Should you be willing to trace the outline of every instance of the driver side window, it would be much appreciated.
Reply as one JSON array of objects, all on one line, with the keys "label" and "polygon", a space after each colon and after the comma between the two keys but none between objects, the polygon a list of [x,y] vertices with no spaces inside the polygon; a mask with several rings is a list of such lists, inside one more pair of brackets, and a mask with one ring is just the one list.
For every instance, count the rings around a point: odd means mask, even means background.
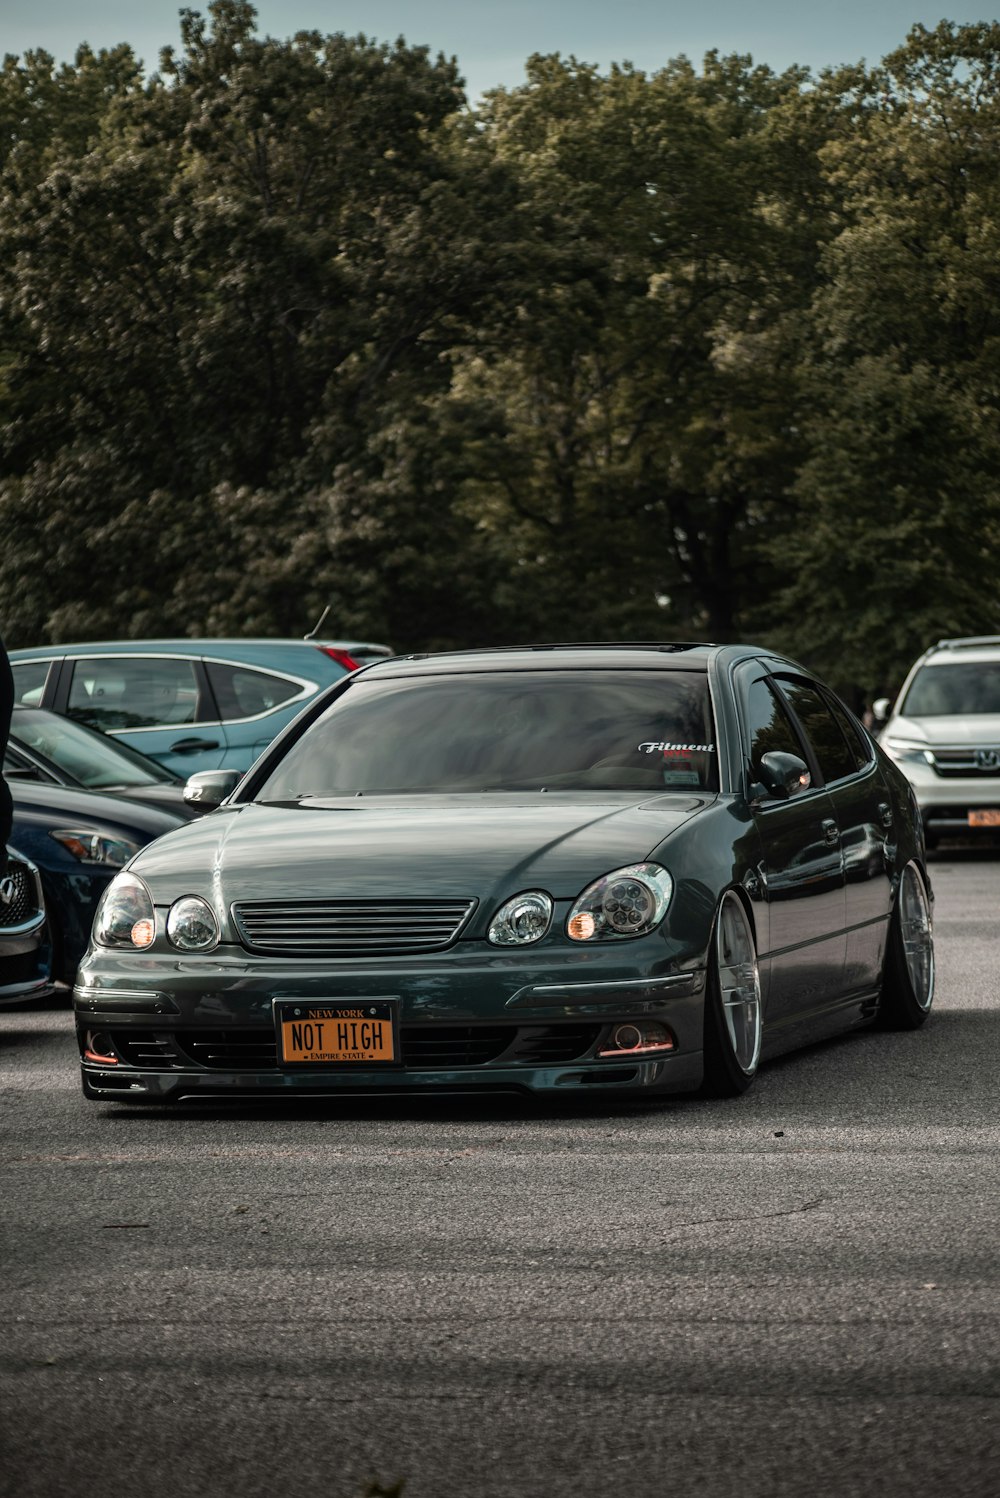
[{"label": "driver side window", "polygon": [[790,754],[807,761],[805,750],[780,699],[763,675],[745,685],[742,693],[745,711],[748,756],[754,778],[760,778],[760,764],[764,754],[774,751]]}]

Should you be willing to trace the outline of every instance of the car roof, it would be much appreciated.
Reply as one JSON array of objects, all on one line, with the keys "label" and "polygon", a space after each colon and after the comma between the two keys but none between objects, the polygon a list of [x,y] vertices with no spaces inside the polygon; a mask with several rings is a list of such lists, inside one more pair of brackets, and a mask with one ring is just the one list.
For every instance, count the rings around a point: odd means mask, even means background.
[{"label": "car roof", "polygon": [[390,656],[393,650],[387,645],[353,639],[338,640],[267,637],[179,637],[96,641],[41,645],[8,651],[11,658],[70,655],[94,651],[102,653],[143,651],[153,649],[195,654],[221,649],[232,650],[248,647],[255,649],[336,649],[350,652],[351,648]]},{"label": "car roof", "polygon": [[654,669],[667,668],[706,671],[710,662],[724,651],[750,655],[758,652],[751,647],[729,647],[703,642],[580,642],[488,648],[464,651],[401,655],[384,662],[371,662],[365,669],[365,677],[508,671],[512,672],[587,669]]},{"label": "car roof", "polygon": [[942,639],[925,651],[918,664],[937,664],[960,661],[974,664],[1000,660],[1000,636],[979,636]]}]

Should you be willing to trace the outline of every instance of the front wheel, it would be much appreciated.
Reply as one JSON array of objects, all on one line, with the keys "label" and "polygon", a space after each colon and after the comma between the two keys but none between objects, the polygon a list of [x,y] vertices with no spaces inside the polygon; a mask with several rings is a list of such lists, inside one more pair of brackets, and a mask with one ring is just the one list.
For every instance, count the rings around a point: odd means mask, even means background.
[{"label": "front wheel", "polygon": [[743,904],[732,890],[724,895],[717,914],[710,955],[704,1019],[704,1094],[715,1097],[737,1096],[748,1089],[757,1070],[762,1042],[762,1020],[759,969],[753,932]]},{"label": "front wheel", "polygon": [[882,989],[877,1022],[884,1029],[909,1030],[918,1028],[925,1022],[933,1002],[935,977],[933,930],[929,897],[924,879],[917,864],[911,861],[903,870],[892,916],[883,971]]}]

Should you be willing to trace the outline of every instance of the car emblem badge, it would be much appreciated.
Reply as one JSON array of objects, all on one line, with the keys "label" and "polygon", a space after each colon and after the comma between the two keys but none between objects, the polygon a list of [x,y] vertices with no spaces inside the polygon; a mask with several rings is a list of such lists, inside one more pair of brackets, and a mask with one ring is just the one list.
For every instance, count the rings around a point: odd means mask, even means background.
[{"label": "car emblem badge", "polygon": [[1000,750],[994,749],[981,749],[976,751],[976,763],[978,768],[985,770],[994,770],[1000,767]]},{"label": "car emblem badge", "polygon": [[17,890],[17,886],[14,878],[10,876],[6,876],[0,882],[0,900],[5,906],[9,906],[14,900]]}]

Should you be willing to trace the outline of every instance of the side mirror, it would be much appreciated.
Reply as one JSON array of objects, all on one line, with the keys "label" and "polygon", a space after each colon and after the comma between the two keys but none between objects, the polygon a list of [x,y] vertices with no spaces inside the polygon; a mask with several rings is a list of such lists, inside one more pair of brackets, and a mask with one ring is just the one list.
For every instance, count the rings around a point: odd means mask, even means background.
[{"label": "side mirror", "polygon": [[242,772],[226,769],[197,772],[191,775],[186,782],[183,793],[183,801],[197,811],[206,812],[214,810],[230,796],[242,778]]},{"label": "side mirror", "polygon": [[787,799],[809,788],[811,781],[811,774],[806,764],[798,756],[780,751],[769,751],[762,756],[759,765],[760,780],[769,794],[780,799]]},{"label": "side mirror", "polygon": [[874,700],[872,707],[872,711],[874,719],[877,724],[884,724],[887,720],[889,716],[892,704],[891,698],[883,697]]}]

